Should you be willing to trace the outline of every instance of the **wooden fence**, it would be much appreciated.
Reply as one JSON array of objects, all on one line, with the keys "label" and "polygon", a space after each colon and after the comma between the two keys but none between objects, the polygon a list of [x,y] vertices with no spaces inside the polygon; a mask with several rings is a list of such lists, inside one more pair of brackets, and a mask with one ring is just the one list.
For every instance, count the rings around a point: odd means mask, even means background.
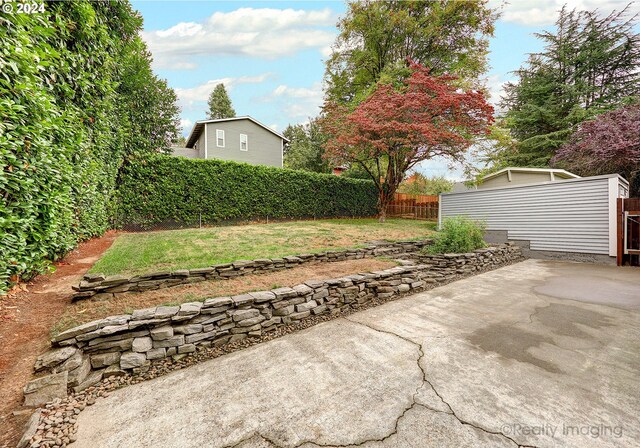
[{"label": "wooden fence", "polygon": [[396,193],[393,200],[389,205],[387,211],[387,215],[391,217],[399,217],[411,219],[430,220],[438,220],[438,196],[432,195],[416,195]]}]

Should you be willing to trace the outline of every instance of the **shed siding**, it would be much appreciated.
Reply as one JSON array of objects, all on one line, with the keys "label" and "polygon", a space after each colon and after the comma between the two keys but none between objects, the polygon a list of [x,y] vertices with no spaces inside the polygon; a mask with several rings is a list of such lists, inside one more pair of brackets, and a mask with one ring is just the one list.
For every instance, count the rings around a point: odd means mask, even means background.
[{"label": "shed siding", "polygon": [[598,177],[593,179],[585,178],[579,180],[551,182],[550,183],[492,190],[478,190],[461,193],[444,194],[441,198],[441,217],[460,215],[486,221],[488,230],[507,230],[509,239],[530,241],[530,249],[535,250],[609,254],[609,178]]},{"label": "shed siding", "polygon": [[[207,146],[208,158],[213,158],[243,162],[259,165],[266,165],[278,167],[283,167],[282,154],[282,139],[271,132],[256,124],[249,119],[224,122],[207,123]],[[225,148],[216,147],[216,133],[218,129],[225,130]],[[246,134],[248,139],[248,151],[240,151],[240,134]]]}]

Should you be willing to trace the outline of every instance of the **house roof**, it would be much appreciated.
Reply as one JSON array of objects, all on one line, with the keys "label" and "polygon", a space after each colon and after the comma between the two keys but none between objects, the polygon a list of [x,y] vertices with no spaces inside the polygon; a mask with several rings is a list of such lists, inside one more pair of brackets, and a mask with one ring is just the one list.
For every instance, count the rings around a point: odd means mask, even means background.
[{"label": "house roof", "polygon": [[569,172],[563,169],[541,168],[515,167],[508,167],[495,172],[481,178],[484,180],[487,180],[498,176],[506,172],[515,172],[538,173],[552,173],[556,176],[563,178],[569,179],[574,178],[580,178],[580,176]]},{"label": "house roof", "polygon": [[227,118],[223,119],[201,120],[196,122],[192,130],[187,139],[186,147],[189,148],[193,148],[193,147],[200,136],[204,128],[204,125],[210,123],[218,123],[241,120],[247,120],[251,121],[257,125],[272,133],[282,139],[286,142],[289,142],[289,140],[281,134],[261,123],[255,119],[249,116],[241,116],[239,117]]}]

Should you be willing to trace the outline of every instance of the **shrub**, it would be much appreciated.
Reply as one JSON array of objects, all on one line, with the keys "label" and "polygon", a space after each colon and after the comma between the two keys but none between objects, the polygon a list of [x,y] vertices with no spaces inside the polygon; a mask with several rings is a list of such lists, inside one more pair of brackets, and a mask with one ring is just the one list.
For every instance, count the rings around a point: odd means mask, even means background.
[{"label": "shrub", "polygon": [[347,179],[332,175],[322,174],[219,160],[191,159],[161,155],[151,155],[136,161],[122,168],[117,195],[117,226],[135,226],[152,229],[157,224],[169,222],[187,226],[200,222],[210,224],[228,221],[248,221],[256,219],[291,219],[311,217],[325,218],[332,217],[371,216],[376,215],[377,191],[372,181]]},{"label": "shrub", "polygon": [[485,222],[475,221],[463,216],[444,218],[441,230],[435,235],[433,244],[427,246],[422,250],[426,253],[434,254],[441,253],[465,253],[480,248],[488,246],[483,239],[483,237],[486,226]]}]

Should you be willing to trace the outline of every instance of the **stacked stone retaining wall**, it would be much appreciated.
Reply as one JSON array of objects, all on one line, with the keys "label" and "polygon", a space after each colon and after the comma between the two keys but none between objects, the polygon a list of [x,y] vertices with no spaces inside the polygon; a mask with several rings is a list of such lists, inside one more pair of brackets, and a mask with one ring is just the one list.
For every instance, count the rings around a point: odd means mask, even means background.
[{"label": "stacked stone retaining wall", "polygon": [[427,285],[447,281],[459,274],[468,274],[522,259],[521,248],[510,243],[463,254],[448,254],[419,257],[422,264],[395,267],[390,269],[325,280],[312,280],[299,285],[233,296],[209,298],[203,302],[191,302],[176,306],[161,306],[134,311],[130,314],[109,317],[66,330],[53,338],[51,350],[38,358],[35,367],[36,372],[47,372],[46,376],[31,381],[25,388],[25,404],[36,406],[66,394],[67,387],[79,392],[107,377],[121,375],[127,372],[139,373],[148,369],[152,361],[171,357],[176,360],[196,351],[197,346],[219,346],[246,338],[260,337],[265,333],[311,316],[341,312],[343,308],[366,303],[374,299],[386,299],[424,289]]},{"label": "stacked stone retaining wall", "polygon": [[398,254],[418,251],[426,245],[430,244],[432,240],[420,241],[384,242],[377,242],[366,247],[316,253],[310,253],[271,259],[240,260],[230,263],[219,264],[209,267],[161,272],[157,272],[129,277],[119,275],[107,276],[103,274],[86,274],[79,285],[72,287],[77,292],[73,295],[73,300],[89,299],[98,301],[111,299],[117,294],[128,292],[140,292],[199,282],[207,280],[225,279],[255,273],[261,273],[292,268],[302,264],[316,262],[329,262],[358,259],[380,256],[392,256]]}]

